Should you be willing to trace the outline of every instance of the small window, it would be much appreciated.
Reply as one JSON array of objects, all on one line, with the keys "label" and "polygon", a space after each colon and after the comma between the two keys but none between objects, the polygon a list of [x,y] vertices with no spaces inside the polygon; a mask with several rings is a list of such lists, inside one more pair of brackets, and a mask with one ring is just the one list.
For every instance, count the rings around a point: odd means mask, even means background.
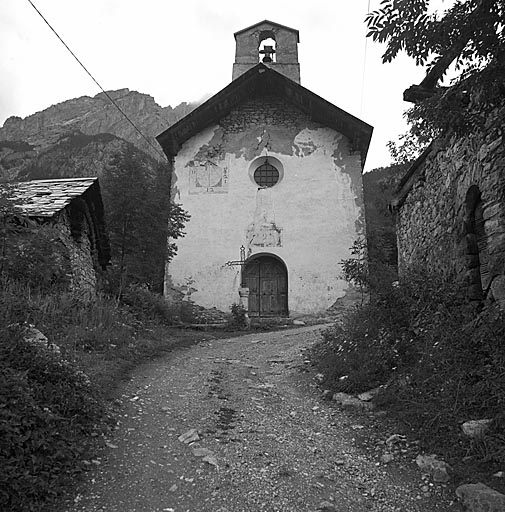
[{"label": "small window", "polygon": [[254,179],[258,186],[263,187],[271,187],[278,183],[280,177],[279,172],[276,167],[275,167],[266,161],[266,162],[259,166],[254,172]]}]

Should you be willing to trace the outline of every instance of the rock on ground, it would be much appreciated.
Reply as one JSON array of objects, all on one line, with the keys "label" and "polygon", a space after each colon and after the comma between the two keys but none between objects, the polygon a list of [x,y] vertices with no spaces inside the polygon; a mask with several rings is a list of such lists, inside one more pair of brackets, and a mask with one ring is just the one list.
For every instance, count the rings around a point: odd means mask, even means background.
[{"label": "rock on ground", "polygon": [[[392,432],[376,432],[371,420],[372,412],[359,409],[344,409],[333,401],[324,400],[303,357],[305,349],[319,338],[319,328],[314,326],[268,333],[252,333],[232,339],[211,339],[186,349],[182,349],[139,368],[121,390],[117,413],[120,421],[116,433],[103,441],[103,448],[93,459],[93,469],[79,488],[79,494],[61,511],[78,512],[311,512],[318,510],[357,512],[444,512],[459,510],[452,501],[453,493],[437,485],[423,493],[421,475],[411,457],[396,456],[386,465],[380,461],[380,453],[361,444],[360,439],[378,435],[386,440]],[[104,442],[112,443],[117,448],[111,449]]]},{"label": "rock on ground", "polygon": [[456,494],[461,500],[464,505],[467,512],[505,512],[505,496],[497,491],[481,483],[476,484],[467,484],[459,486],[456,491]]}]

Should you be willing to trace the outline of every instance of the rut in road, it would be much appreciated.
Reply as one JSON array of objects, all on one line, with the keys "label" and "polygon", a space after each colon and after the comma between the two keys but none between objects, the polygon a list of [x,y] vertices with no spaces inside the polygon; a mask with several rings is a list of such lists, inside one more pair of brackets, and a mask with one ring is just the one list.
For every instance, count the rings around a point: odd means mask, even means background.
[{"label": "rut in road", "polygon": [[374,452],[368,453],[355,443],[356,430],[366,431],[366,417],[360,418],[340,410],[332,402],[322,401],[302,352],[320,336],[320,327],[306,327],[298,329],[247,335],[235,338],[206,341],[139,368],[123,389],[119,414],[120,422],[114,436],[108,439],[93,472],[68,512],[162,512],[318,511],[382,511],[423,512],[456,510],[443,493],[420,493],[420,474],[412,463],[383,465]]}]

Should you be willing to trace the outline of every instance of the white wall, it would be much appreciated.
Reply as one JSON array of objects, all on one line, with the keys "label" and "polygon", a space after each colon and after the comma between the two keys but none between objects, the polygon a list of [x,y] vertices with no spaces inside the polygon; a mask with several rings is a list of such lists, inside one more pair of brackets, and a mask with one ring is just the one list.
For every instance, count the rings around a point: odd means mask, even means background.
[{"label": "white wall", "polygon": [[[168,267],[165,286],[179,288],[189,284],[193,289],[190,299],[201,305],[228,311],[231,304],[239,301],[240,266],[226,267],[226,261],[240,259],[240,245],[246,246],[246,254],[267,253],[275,254],[285,262],[288,270],[288,306],[291,314],[323,311],[344,295],[348,285],[340,277],[340,260],[349,257],[349,248],[358,236],[365,236],[360,155],[349,151],[347,138],[331,129],[300,120],[304,116],[298,116],[296,122],[286,122],[284,126],[264,126],[253,122],[237,130],[235,122],[232,129],[224,123],[206,129],[185,143],[175,160],[173,183],[176,200],[192,215],[186,227],[186,236],[177,241],[178,253]],[[277,185],[268,189],[259,189],[250,176],[250,167],[255,158],[269,155],[272,164],[277,159],[283,165],[284,175]],[[210,178],[213,185],[225,172],[225,177],[210,191],[195,185],[195,168],[203,181]],[[262,247],[254,244],[262,240],[274,245],[278,243],[272,223],[281,231],[280,245]]]}]

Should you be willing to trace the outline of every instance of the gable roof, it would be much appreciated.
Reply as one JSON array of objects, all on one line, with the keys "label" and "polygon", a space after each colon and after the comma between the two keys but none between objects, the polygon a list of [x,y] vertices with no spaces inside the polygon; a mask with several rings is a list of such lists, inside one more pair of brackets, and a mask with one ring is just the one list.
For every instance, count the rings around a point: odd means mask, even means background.
[{"label": "gable roof", "polygon": [[77,178],[42,180],[34,180],[9,184],[8,188],[9,192],[9,199],[14,207],[24,215],[31,217],[40,217],[49,218],[65,208],[73,199],[82,195],[96,183],[98,184],[98,178]]},{"label": "gable roof", "polygon": [[277,94],[310,116],[312,120],[331,128],[345,135],[351,142],[355,150],[359,150],[364,164],[371,138],[373,127],[363,121],[330,103],[319,96],[262,63],[259,63],[234,80],[230,84],[176,123],[156,137],[166,155],[170,158],[176,155],[183,143],[207,127],[225,116],[235,107],[255,94],[260,94],[264,92]]},{"label": "gable roof", "polygon": [[281,24],[276,23],[266,19],[262,21],[240,30],[234,33],[235,40],[238,34],[240,34],[255,28],[261,25],[267,24],[273,26],[290,31],[296,34],[298,43],[300,42],[299,35],[299,31]]},{"label": "gable roof", "polygon": [[12,212],[28,217],[49,220],[68,206],[72,206],[72,200],[82,199],[88,206],[94,226],[99,263],[104,267],[110,262],[110,246],[106,231],[104,216],[104,209],[98,180],[95,176],[85,178],[75,178],[40,180],[4,184],[1,188],[7,191],[7,200],[11,203]]},{"label": "gable roof", "polygon": [[400,209],[415,183],[418,179],[423,170],[423,165],[432,152],[435,148],[435,144],[433,140],[424,150],[416,160],[412,163],[399,183],[389,204],[391,210],[396,211]]}]

